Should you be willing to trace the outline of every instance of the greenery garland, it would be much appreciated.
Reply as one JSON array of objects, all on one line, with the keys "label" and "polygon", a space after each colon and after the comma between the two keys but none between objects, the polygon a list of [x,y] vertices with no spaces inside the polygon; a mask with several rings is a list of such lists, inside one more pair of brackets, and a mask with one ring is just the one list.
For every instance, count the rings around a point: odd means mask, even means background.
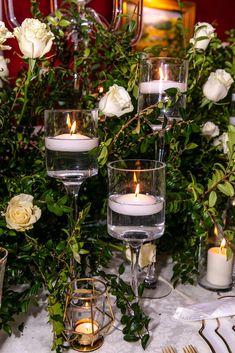
[{"label": "greenery garland", "polygon": [[[70,260],[75,248],[80,257],[79,275],[100,275],[106,279],[111,293],[116,296],[117,307],[121,310],[124,338],[128,341],[140,340],[144,349],[149,339],[148,325],[149,321],[137,304],[133,304],[134,295],[130,287],[122,279],[124,265],[120,266],[117,276],[109,274],[104,270],[112,257],[113,250],[123,252],[123,245],[110,240],[103,222],[106,218],[106,197],[107,161],[124,158],[154,158],[155,136],[149,125],[153,112],[161,108],[161,103],[155,107],[150,107],[140,114],[136,114],[140,54],[129,45],[133,29],[133,22],[121,33],[109,32],[90,18],[89,36],[83,41],[88,32],[80,24],[86,20],[83,13],[81,17],[75,9],[73,0],[68,2],[67,10],[56,11],[55,16],[43,17],[39,10],[37,1],[31,0],[33,17],[47,23],[55,37],[55,52],[46,58],[33,60],[23,59],[23,65],[15,82],[4,82],[0,92],[0,136],[2,143],[0,147],[1,168],[0,173],[0,212],[5,213],[9,199],[21,193],[33,195],[35,204],[42,210],[42,216],[32,229],[22,232],[7,228],[5,217],[0,218],[0,244],[9,250],[9,254],[5,277],[3,301],[0,311],[0,328],[10,335],[16,315],[27,310],[30,303],[37,303],[41,288],[46,288],[48,295],[48,312],[54,335],[53,349],[60,353],[64,344],[63,329],[64,294],[70,271]],[[189,88],[187,92],[187,110],[183,112],[184,120],[165,132],[167,156],[167,204],[166,233],[158,245],[159,250],[171,254],[174,260],[173,283],[195,283],[198,261],[198,246],[202,238],[207,237],[214,224],[223,224],[222,214],[228,199],[234,195],[235,168],[234,163],[235,128],[229,125],[231,94],[227,95],[221,102],[215,103],[205,98],[201,89],[210,73],[218,69],[224,69],[234,77],[235,71],[234,30],[228,33],[228,45],[224,46],[215,35],[206,50],[197,50],[191,45],[179,51],[178,56],[185,54],[189,62]],[[58,107],[95,107],[101,97],[100,87],[106,92],[114,83],[126,88],[131,96],[135,110],[119,118],[100,118],[99,130],[100,144],[98,153],[99,175],[86,181],[80,193],[80,215],[71,237],[67,227],[67,216],[70,211],[64,189],[60,183],[47,177],[44,158],[44,145],[42,128],[35,134],[35,126],[42,123],[43,110]],[[224,132],[228,131],[228,153],[224,154],[213,143],[213,138],[202,135],[201,128],[207,121],[212,121]],[[66,35],[71,29],[71,17],[79,24],[76,28],[83,28],[85,33],[76,32],[81,39],[76,54],[71,49],[73,44]],[[233,248],[234,232],[228,229],[225,234],[229,243]],[[74,74],[78,74],[83,85],[74,90]],[[179,43],[182,43],[182,20],[177,23]],[[156,54],[163,48],[155,47],[145,50]],[[128,315],[128,307],[134,311],[134,317]],[[178,93],[174,90],[168,93],[174,96]],[[21,323],[19,330],[24,329]],[[143,289],[140,285],[140,295]]]}]

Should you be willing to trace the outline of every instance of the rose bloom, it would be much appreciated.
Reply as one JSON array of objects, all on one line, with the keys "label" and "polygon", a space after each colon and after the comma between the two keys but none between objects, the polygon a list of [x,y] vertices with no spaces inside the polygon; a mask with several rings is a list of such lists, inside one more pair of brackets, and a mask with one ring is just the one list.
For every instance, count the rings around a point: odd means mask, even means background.
[{"label": "rose bloom", "polygon": [[[199,22],[195,25],[194,30],[194,37],[190,39],[190,43],[192,43],[196,49],[199,49],[206,50],[207,47],[212,37],[213,38],[214,37],[214,33],[215,29],[212,25],[206,22]],[[200,38],[202,37],[206,37],[208,38],[200,39]]]},{"label": "rose bloom", "polygon": [[203,87],[203,93],[206,98],[214,102],[218,102],[218,101],[223,99],[227,94],[234,80],[232,79],[231,75],[224,70],[222,69],[218,69],[214,72],[211,72],[210,75],[207,80]]},{"label": "rose bloom", "polygon": [[37,58],[41,57],[51,50],[53,42],[54,36],[52,32],[48,30],[46,24],[42,23],[37,19],[26,18],[23,22],[21,26],[14,29],[14,34],[18,41],[19,46],[21,51],[25,57],[30,58]]},{"label": "rose bloom", "polygon": [[[141,247],[140,251],[138,264],[140,268],[143,268],[147,266],[153,264],[151,263],[156,262],[156,245],[150,242],[149,243],[143,244]],[[131,261],[131,254],[130,249],[131,248],[127,247],[126,252],[126,256],[127,260]]]},{"label": "rose bloom", "polygon": [[108,117],[112,117],[115,116],[119,117],[124,114],[131,112],[134,109],[128,92],[121,86],[114,84],[114,85],[110,87],[108,92],[106,93],[104,97],[102,97],[99,103],[99,108],[102,113]]},{"label": "rose bloom", "polygon": [[8,50],[12,48],[9,46],[7,46],[3,45],[8,38],[13,38],[13,37],[12,33],[8,31],[8,30],[5,26],[4,22],[0,21],[0,50]]},{"label": "rose bloom", "polygon": [[12,229],[19,231],[24,231],[33,228],[33,224],[41,217],[41,211],[39,207],[33,205],[33,196],[26,194],[22,193],[14,197],[9,201],[5,215],[6,222],[7,224],[7,228]]},{"label": "rose bloom", "polygon": [[223,150],[223,153],[226,154],[227,154],[229,149],[228,148],[228,144],[227,144],[229,140],[228,138],[228,134],[224,132],[223,134],[218,137],[218,138],[214,140],[213,145],[218,147],[219,150]]},{"label": "rose bloom", "polygon": [[208,121],[209,122],[206,122],[203,126],[201,130],[202,131],[202,135],[204,136],[213,137],[218,136],[220,131],[219,130],[218,126],[216,125],[212,122]]},{"label": "rose bloom", "polygon": [[11,61],[9,59],[5,59],[3,55],[0,55],[0,89],[3,85],[2,81],[7,81],[7,77],[9,76],[9,72],[7,64]]}]

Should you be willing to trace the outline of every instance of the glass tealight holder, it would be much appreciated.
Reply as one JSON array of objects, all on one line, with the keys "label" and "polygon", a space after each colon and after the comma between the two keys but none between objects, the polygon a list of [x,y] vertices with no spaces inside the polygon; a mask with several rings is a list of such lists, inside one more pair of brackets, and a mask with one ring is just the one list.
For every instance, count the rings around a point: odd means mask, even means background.
[{"label": "glass tealight holder", "polygon": [[199,268],[198,266],[199,274],[198,281],[199,285],[208,290],[218,292],[225,292],[231,290],[233,286],[233,275],[234,255],[231,249],[230,250],[228,244],[223,234],[223,232],[220,226],[216,226],[213,235],[207,238],[202,239],[200,246],[199,257]]},{"label": "glass tealight holder", "polygon": [[1,247],[0,248],[0,308],[1,306],[2,297],[3,283],[5,271],[5,268],[7,260],[8,252],[7,250]]},{"label": "glass tealight holder", "polygon": [[99,279],[91,278],[84,278],[82,279],[77,279],[73,281],[68,285],[68,289],[66,295],[66,299],[64,317],[64,337],[71,347],[73,349],[77,351],[86,352],[94,351],[95,350],[102,346],[104,340],[104,336],[108,333],[114,321],[114,317],[109,297],[105,283]]},{"label": "glass tealight holder", "polygon": [[[165,104],[160,110],[159,117],[155,117],[160,121],[165,117],[167,117],[169,123],[173,120],[182,120],[181,112],[186,106],[186,97],[183,93],[187,90],[188,68],[188,61],[180,58],[166,57],[158,57],[150,56],[144,53],[142,56],[140,63],[140,79],[139,86],[138,109],[140,111],[157,103],[161,102]],[[178,97],[169,96],[166,91],[173,88],[177,89],[180,94]],[[154,122],[152,127],[154,131]],[[167,105],[171,100],[171,104]]]}]

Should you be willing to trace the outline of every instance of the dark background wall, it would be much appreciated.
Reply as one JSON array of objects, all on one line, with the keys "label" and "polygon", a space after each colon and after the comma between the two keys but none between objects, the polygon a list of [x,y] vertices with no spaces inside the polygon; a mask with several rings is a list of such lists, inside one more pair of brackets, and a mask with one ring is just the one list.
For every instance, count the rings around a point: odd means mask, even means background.
[{"label": "dark background wall", "polygon": [[[235,28],[235,0],[195,0],[196,6],[196,21],[214,23],[212,24],[216,25],[218,36],[223,40],[226,38],[225,31],[232,28]],[[113,0],[92,0],[89,4],[90,7],[94,8],[97,12],[101,14],[110,22],[112,15],[112,6]],[[15,15],[20,24],[26,17],[30,17],[29,0],[14,0]],[[9,65],[11,75],[14,76],[18,70],[19,60],[14,52],[15,51],[19,52],[16,44],[12,41],[13,50],[10,52],[4,54],[11,59],[11,63]],[[50,0],[40,0],[40,8],[46,16],[49,12],[49,8]],[[4,13],[4,22],[6,19]],[[6,21],[6,25],[9,29],[9,27]],[[156,4],[159,0],[156,0]],[[59,4],[61,1],[59,0]]]}]

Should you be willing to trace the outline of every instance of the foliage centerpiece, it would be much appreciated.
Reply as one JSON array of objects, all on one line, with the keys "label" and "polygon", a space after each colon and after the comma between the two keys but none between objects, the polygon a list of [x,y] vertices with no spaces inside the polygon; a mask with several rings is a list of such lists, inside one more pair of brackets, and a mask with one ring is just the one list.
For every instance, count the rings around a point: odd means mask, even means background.
[{"label": "foliage centerpiece", "polygon": [[[112,257],[112,250],[123,250],[122,244],[110,242],[104,223],[106,216],[106,204],[107,162],[114,159],[135,158],[154,158],[155,135],[150,128],[151,118],[162,108],[163,102],[136,114],[140,55],[130,47],[131,25],[127,27],[125,33],[110,33],[90,17],[88,22],[85,13],[77,13],[74,1],[69,1],[67,10],[56,11],[55,16],[43,17],[38,8],[36,1],[31,1],[33,19],[27,19],[11,34],[2,22],[0,29],[2,50],[6,40],[14,35],[23,54],[22,67],[15,82],[8,81],[2,72],[0,120],[1,144],[0,148],[1,168],[0,177],[1,211],[3,216],[0,221],[0,242],[10,253],[5,279],[3,302],[0,313],[0,327],[10,334],[14,315],[26,311],[30,302],[37,301],[38,292],[45,286],[48,292],[48,312],[55,336],[53,347],[59,353],[63,345],[63,298],[70,273],[70,257],[74,255],[78,265],[80,277],[102,275],[108,282],[111,293],[117,296],[117,305],[123,314],[124,338],[129,341],[140,340],[145,349],[148,339],[148,320],[136,303],[132,304],[135,295],[121,277],[125,267],[120,266],[118,275],[110,275],[102,271]],[[227,44],[218,39],[212,26],[204,22],[195,27],[195,35],[183,53],[189,62],[189,78],[187,94],[187,109],[182,112],[184,119],[165,132],[167,151],[167,208],[166,233],[159,245],[159,251],[164,251],[172,255],[175,262],[173,279],[174,285],[178,283],[194,282],[197,271],[197,251],[201,239],[207,237],[214,224],[223,225],[223,213],[227,202],[234,194],[235,167],[234,158],[235,128],[229,125],[231,94],[235,69],[234,31],[229,31]],[[67,216],[71,210],[61,184],[47,177],[45,165],[43,131],[40,127],[44,110],[61,107],[65,108],[84,107],[92,108],[99,105],[101,111],[99,125],[100,145],[98,151],[99,175],[86,181],[80,193],[80,214],[71,236],[67,227]],[[229,249],[233,248],[234,230],[224,231]],[[137,324],[133,330],[132,319],[127,314],[132,305]],[[74,51],[74,39],[69,35],[73,32],[76,36],[77,46]],[[168,94],[177,97],[180,93],[174,89]],[[159,48],[150,48],[155,54]],[[14,289],[20,285],[21,291]]]}]

